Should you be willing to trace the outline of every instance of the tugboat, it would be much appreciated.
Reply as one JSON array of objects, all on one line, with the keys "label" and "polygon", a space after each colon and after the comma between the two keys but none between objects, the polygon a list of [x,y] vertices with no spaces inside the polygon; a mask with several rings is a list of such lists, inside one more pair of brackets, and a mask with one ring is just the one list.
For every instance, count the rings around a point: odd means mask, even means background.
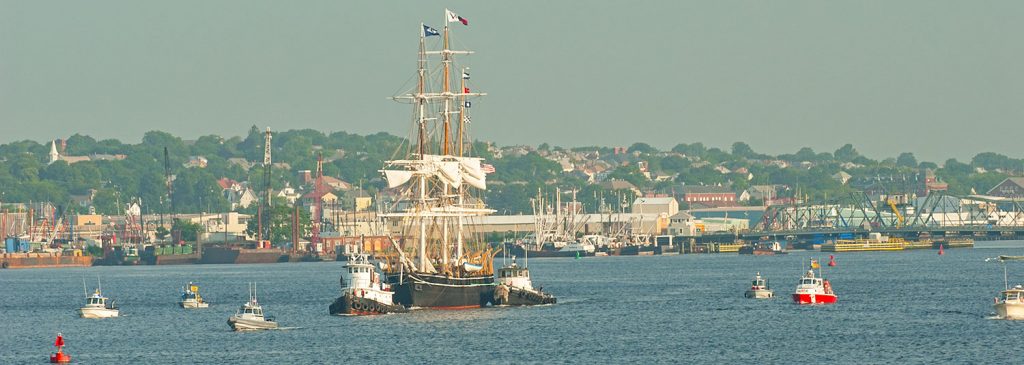
[{"label": "tugboat", "polygon": [[236,313],[227,320],[229,326],[235,331],[242,331],[259,330],[274,329],[278,328],[278,324],[273,317],[265,316],[262,307],[258,302],[256,296],[255,284],[250,284],[250,297],[248,302],[242,305]]},{"label": "tugboat", "polygon": [[543,292],[540,288],[537,289],[533,288],[528,268],[524,267],[519,267],[513,257],[512,263],[501,268],[498,273],[498,285],[495,290],[493,304],[498,305],[518,306],[527,305],[555,304],[557,300],[552,294]]},{"label": "tugboat", "polygon": [[1004,290],[1000,292],[1000,296],[995,298],[994,308],[997,314],[998,318],[1009,320],[1024,320],[1024,286],[1018,284],[1011,288],[1008,284],[1008,278],[1005,261],[1013,261],[1024,260],[1024,256],[1008,256],[1004,255],[997,258],[1003,264],[1004,272]]},{"label": "tugboat", "polygon": [[199,293],[199,289],[197,285],[190,281],[187,286],[182,288],[182,295],[179,304],[182,308],[190,309],[203,308],[209,307],[209,303],[204,300]]},{"label": "tugboat", "polygon": [[770,288],[768,283],[768,279],[762,277],[759,272],[758,272],[752,282],[750,287],[744,294],[745,298],[762,299],[767,299],[773,297],[773,292]]},{"label": "tugboat", "polygon": [[[801,305],[808,304],[835,304],[837,297],[833,291],[829,281],[820,276],[820,266],[816,260],[811,260],[811,269],[806,272],[801,279],[793,295],[794,302]],[[814,268],[819,269],[819,274],[815,277]]]},{"label": "tugboat", "polygon": [[404,306],[393,303],[393,294],[389,285],[381,282],[381,275],[378,274],[374,265],[370,263],[367,254],[354,254],[349,257],[340,277],[340,284],[342,292],[342,296],[336,299],[328,308],[331,315],[367,315],[408,312]]},{"label": "tugboat", "polygon": [[86,305],[79,309],[81,319],[82,318],[109,318],[118,317],[119,314],[119,310],[114,301],[103,296],[101,290],[101,285],[98,284],[98,286],[92,294],[86,294]]}]

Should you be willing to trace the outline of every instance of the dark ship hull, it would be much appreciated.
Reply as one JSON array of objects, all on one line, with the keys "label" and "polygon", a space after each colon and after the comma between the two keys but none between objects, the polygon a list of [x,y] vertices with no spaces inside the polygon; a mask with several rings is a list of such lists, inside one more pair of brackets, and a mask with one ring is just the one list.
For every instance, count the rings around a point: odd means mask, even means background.
[{"label": "dark ship hull", "polygon": [[459,278],[430,274],[412,274],[405,273],[389,275],[387,279],[394,291],[394,301],[406,307],[436,308],[443,309],[462,309],[483,307],[492,302],[495,285],[493,276],[479,276]]},{"label": "dark ship hull", "polygon": [[287,262],[287,257],[284,251],[276,248],[264,249],[253,249],[234,247],[204,247],[199,263],[202,264],[242,264],[265,263],[274,263],[281,262],[283,258]]},{"label": "dark ship hull", "polygon": [[776,251],[770,248],[764,247],[744,246],[739,249],[738,254],[745,255],[756,255],[760,256],[781,255],[788,253],[784,251]]},{"label": "dark ship hull", "polygon": [[594,254],[586,251],[560,251],[552,249],[532,250],[527,249],[522,246],[516,245],[508,248],[510,254],[519,257],[538,258],[561,257],[594,256]]},{"label": "dark ship hull", "polygon": [[619,255],[625,256],[636,255],[643,256],[652,255],[656,254],[657,247],[653,245],[628,245],[630,246],[625,246],[620,249]]},{"label": "dark ship hull", "polygon": [[338,298],[330,305],[329,309],[330,315],[369,315],[395,313],[404,313],[408,311],[403,305],[397,304],[387,304],[365,298],[353,296],[347,293]]},{"label": "dark ship hull", "polygon": [[519,288],[502,285],[494,292],[493,305],[520,306],[535,305],[552,304],[556,304],[557,300],[553,295],[538,291],[530,291]]}]

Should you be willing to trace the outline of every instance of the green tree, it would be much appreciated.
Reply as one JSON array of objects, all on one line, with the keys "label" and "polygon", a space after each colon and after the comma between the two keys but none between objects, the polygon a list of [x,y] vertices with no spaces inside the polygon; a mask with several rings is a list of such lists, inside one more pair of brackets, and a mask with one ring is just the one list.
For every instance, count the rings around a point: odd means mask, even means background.
[{"label": "green tree", "polygon": [[859,152],[854,148],[852,144],[845,144],[834,152],[834,157],[837,161],[844,162],[853,162],[856,158],[860,156]]},{"label": "green tree", "polygon": [[917,167],[918,165],[917,160],[913,154],[909,152],[904,152],[899,155],[896,160],[896,165],[902,167]]},{"label": "green tree", "polygon": [[199,235],[205,231],[204,227],[199,223],[189,221],[181,219],[175,219],[175,220],[172,226],[172,231],[180,232],[181,238],[183,241],[190,242],[197,242]]},{"label": "green tree", "polygon": [[736,142],[732,144],[731,153],[735,156],[747,158],[755,158],[756,154],[751,147],[747,144],[743,142]]}]

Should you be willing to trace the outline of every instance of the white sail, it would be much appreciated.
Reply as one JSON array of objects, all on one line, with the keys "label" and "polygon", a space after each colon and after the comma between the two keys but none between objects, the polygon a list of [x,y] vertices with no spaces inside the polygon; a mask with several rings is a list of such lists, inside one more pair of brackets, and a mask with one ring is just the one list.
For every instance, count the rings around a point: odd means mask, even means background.
[{"label": "white sail", "polygon": [[460,164],[464,173],[475,178],[482,181],[485,177],[481,167],[481,160],[476,158],[461,158]]},{"label": "white sail", "polygon": [[443,162],[438,162],[438,177],[447,184],[456,188],[460,187],[463,181],[463,176],[459,168],[459,163],[456,161],[445,161]]},{"label": "white sail", "polygon": [[486,190],[486,177],[478,179],[466,173],[463,177],[464,182],[474,187],[482,190]]},{"label": "white sail", "polygon": [[401,170],[383,170],[385,176],[388,183],[388,188],[395,188],[404,184],[410,180],[413,175],[413,171]]}]

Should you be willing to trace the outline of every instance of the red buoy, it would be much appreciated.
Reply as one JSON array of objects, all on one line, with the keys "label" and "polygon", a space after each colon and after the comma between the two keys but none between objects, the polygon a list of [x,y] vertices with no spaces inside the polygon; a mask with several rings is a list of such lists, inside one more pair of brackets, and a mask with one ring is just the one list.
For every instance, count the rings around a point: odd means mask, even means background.
[{"label": "red buoy", "polygon": [[938,255],[944,255],[943,245],[941,243],[939,247]]},{"label": "red buoy", "polygon": [[834,256],[832,255],[830,255],[830,263],[829,261],[828,266],[833,267],[837,266],[836,265],[836,261],[835,263]]},{"label": "red buoy", "polygon": [[64,354],[62,351],[62,347],[65,346],[62,334],[58,333],[55,341],[55,345],[58,349],[56,353],[50,356],[50,363],[70,363],[71,359],[70,355]]}]

